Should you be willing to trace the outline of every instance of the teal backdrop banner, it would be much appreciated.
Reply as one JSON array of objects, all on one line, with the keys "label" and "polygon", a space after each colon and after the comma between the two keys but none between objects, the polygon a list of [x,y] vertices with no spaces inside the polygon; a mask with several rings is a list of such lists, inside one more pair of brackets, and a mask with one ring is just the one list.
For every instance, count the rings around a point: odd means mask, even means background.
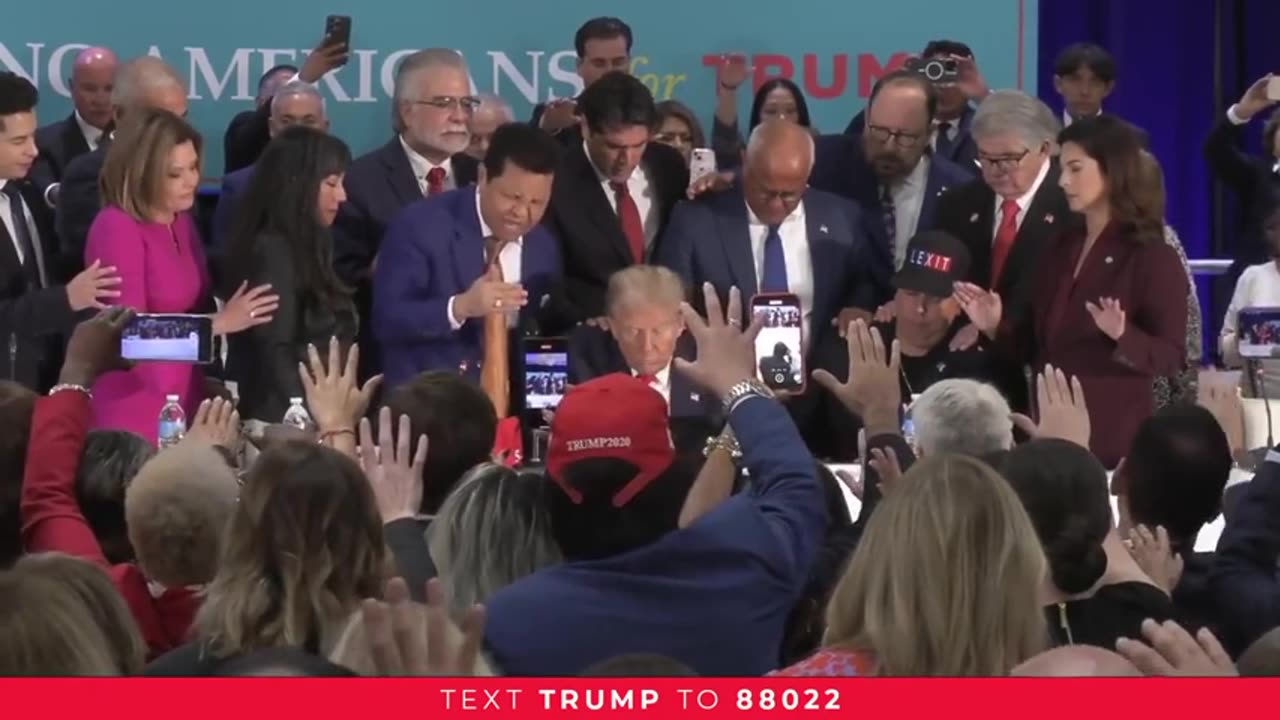
[{"label": "teal backdrop banner", "polygon": [[[148,53],[166,59],[188,82],[192,120],[207,137],[206,175],[220,174],[222,133],[235,113],[252,108],[258,78],[268,67],[285,62],[297,64],[321,37],[326,14],[351,14],[353,22],[351,62],[322,81],[334,130],[359,154],[385,141],[390,132],[388,103],[395,65],[405,55],[423,47],[451,46],[466,56],[476,89],[503,95],[524,119],[535,102],[573,95],[580,91],[572,39],[577,26],[594,15],[618,15],[634,30],[633,71],[660,99],[678,99],[692,106],[709,126],[714,99],[716,58],[725,51],[751,55],[757,84],[773,76],[789,76],[805,90],[817,128],[838,133],[863,105],[874,80],[937,37],[968,42],[991,87],[1035,91],[1038,0],[783,0],[741,0],[728,4],[702,0],[651,0],[641,3],[612,0],[554,0],[538,3],[510,0],[446,3],[369,0],[359,4],[309,0],[221,0],[185,2],[66,0],[55,4],[9,2],[0,19],[0,68],[28,76],[41,88],[40,120],[47,123],[71,112],[66,81],[76,52],[89,45],[106,45],[126,59]],[[741,112],[746,113],[751,93],[743,92]]]}]

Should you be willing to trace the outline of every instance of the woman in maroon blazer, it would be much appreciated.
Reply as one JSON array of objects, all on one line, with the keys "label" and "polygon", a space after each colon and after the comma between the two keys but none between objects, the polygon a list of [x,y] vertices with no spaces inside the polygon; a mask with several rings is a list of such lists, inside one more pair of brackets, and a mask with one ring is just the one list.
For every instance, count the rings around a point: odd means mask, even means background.
[{"label": "woman in maroon blazer", "polygon": [[955,294],[975,326],[1037,370],[1049,364],[1081,380],[1092,426],[1091,450],[1109,468],[1114,468],[1125,455],[1138,425],[1152,413],[1152,378],[1178,374],[1185,365],[1186,302],[1187,281],[1176,254],[1163,240],[1164,197],[1162,189],[1144,172],[1141,140],[1136,130],[1121,119],[1106,115],[1073,123],[1059,135],[1062,186],[1072,210],[1084,217],[1083,227],[1064,231],[1045,251],[1040,261],[1032,312],[1020,327],[1001,322],[1002,306],[998,295],[970,284],[958,284]]}]

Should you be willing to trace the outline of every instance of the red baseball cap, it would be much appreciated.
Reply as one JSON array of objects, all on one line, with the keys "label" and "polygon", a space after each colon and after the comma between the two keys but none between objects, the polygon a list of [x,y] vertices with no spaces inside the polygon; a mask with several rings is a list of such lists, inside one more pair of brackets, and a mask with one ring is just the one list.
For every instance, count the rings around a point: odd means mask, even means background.
[{"label": "red baseball cap", "polygon": [[666,400],[644,381],[627,374],[619,373],[601,377],[575,386],[568,391],[554,413],[547,456],[547,473],[575,504],[583,502],[582,494],[564,479],[565,468],[581,460],[604,458],[623,460],[639,468],[637,475],[612,498],[613,507],[623,507],[673,464],[676,454],[668,423],[669,413]]}]

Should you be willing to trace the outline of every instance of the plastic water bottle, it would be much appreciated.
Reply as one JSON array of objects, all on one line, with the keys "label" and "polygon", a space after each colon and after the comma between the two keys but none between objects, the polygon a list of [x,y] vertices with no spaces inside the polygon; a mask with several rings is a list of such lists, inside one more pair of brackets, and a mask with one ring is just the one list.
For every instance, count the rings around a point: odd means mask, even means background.
[{"label": "plastic water bottle", "polygon": [[180,404],[180,397],[176,395],[166,395],[166,403],[159,414],[159,426],[158,443],[160,450],[180,443],[185,435],[186,425],[185,413]]},{"label": "plastic water bottle", "polygon": [[283,417],[282,424],[289,426],[305,431],[310,431],[313,427],[312,419],[304,405],[303,397],[290,397],[290,406]]}]

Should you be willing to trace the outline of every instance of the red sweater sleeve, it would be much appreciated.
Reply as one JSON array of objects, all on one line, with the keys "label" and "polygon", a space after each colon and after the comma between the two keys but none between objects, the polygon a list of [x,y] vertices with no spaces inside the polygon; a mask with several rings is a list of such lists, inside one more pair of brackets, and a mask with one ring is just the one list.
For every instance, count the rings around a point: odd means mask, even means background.
[{"label": "red sweater sleeve", "polygon": [[21,498],[22,535],[25,548],[30,552],[59,551],[106,565],[107,561],[96,538],[78,505],[74,487],[76,474],[89,428],[91,414],[89,397],[77,391],[66,391],[38,399],[33,417]]}]

